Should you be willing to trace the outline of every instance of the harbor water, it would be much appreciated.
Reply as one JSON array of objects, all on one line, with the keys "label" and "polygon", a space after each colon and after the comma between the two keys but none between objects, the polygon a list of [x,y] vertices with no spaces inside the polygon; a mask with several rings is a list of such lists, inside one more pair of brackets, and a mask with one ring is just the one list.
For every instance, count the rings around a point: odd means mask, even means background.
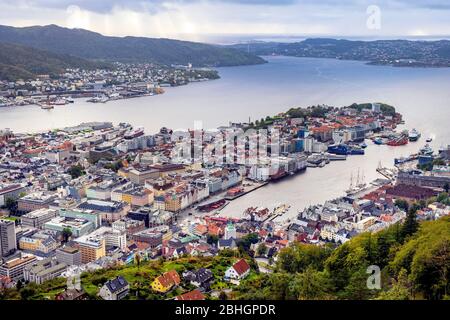
[{"label": "harbor water", "polygon": [[349,156],[346,161],[335,161],[322,168],[310,168],[305,172],[265,186],[233,201],[223,209],[222,215],[239,216],[249,206],[273,207],[282,203],[291,205],[290,211],[283,218],[292,217],[304,207],[343,195],[350,183],[350,175],[356,176],[358,170],[365,175],[366,182],[382,177],[375,172],[379,162],[386,166],[393,166],[394,158],[415,153],[425,144],[425,138],[434,137],[431,145],[436,151],[440,146],[450,144],[450,68],[403,68],[384,66],[369,66],[363,62],[326,59],[283,57],[265,57],[270,62],[264,65],[222,68],[218,69],[222,78],[218,80],[191,84],[186,86],[167,89],[165,94],[161,95],[93,104],[79,98],[75,103],[44,110],[37,106],[28,106],[0,108],[0,128],[11,128],[14,132],[39,131],[68,126],[90,121],[128,122],[136,126],[144,126],[149,134],[155,132],[162,126],[176,128],[192,128],[195,121],[202,121],[205,129],[227,124],[231,121],[252,121],[287,110],[292,107],[325,104],[336,106],[350,105],[355,102],[383,102],[393,105],[404,117],[406,129],[416,128],[422,135],[420,141],[397,147],[379,146],[368,141],[365,156]]}]

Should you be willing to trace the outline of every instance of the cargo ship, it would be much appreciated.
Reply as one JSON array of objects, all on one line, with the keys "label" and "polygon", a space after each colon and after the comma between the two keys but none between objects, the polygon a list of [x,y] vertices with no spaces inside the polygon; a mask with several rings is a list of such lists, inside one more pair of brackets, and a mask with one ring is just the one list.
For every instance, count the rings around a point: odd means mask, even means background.
[{"label": "cargo ship", "polygon": [[279,169],[276,173],[270,176],[270,180],[272,181],[276,181],[281,179],[287,176],[288,176],[288,172],[287,172],[283,169]]},{"label": "cargo ship", "polygon": [[363,149],[359,147],[351,147],[347,145],[343,144],[338,144],[340,145],[330,145],[328,148],[328,152],[333,154],[342,155],[364,155],[365,153],[364,149]]},{"label": "cargo ship", "polygon": [[387,142],[387,145],[392,146],[397,146],[406,145],[408,142],[408,138],[405,136],[401,136],[392,139]]}]

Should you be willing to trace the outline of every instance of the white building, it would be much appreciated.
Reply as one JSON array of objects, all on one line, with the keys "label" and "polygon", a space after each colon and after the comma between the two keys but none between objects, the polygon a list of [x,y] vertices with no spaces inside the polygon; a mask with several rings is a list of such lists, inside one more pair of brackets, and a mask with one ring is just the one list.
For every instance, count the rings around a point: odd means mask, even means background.
[{"label": "white building", "polygon": [[240,280],[245,278],[250,272],[250,267],[246,261],[243,259],[241,259],[228,269],[226,270],[225,275],[225,279],[230,280]]}]

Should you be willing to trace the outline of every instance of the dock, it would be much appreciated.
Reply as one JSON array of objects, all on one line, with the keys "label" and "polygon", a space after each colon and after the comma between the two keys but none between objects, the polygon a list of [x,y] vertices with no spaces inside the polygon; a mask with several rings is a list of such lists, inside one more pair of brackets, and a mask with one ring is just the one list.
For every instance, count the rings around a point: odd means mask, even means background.
[{"label": "dock", "polygon": [[381,162],[380,162],[376,170],[377,172],[386,178],[392,181],[393,180],[395,180],[397,174],[395,169],[393,169],[382,167]]},{"label": "dock", "polygon": [[244,189],[243,191],[238,194],[232,195],[225,195],[224,199],[230,201],[232,201],[241,197],[262,187],[268,184],[268,182],[263,182],[261,183],[253,183],[253,185],[247,187],[243,187]]}]

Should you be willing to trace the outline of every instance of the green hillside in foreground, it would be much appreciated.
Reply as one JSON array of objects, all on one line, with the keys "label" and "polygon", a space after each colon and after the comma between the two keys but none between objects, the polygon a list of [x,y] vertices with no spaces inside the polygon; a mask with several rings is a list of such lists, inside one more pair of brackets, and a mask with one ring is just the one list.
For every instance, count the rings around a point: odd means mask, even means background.
[{"label": "green hillside in foreground", "polygon": [[[326,300],[335,299],[363,300],[374,299],[391,300],[436,299],[449,299],[450,233],[450,217],[446,216],[440,220],[421,223],[419,229],[412,233],[407,232],[410,226],[407,220],[404,226],[397,225],[375,234],[363,233],[335,249],[328,246],[320,247],[303,244],[296,244],[281,251],[276,264],[276,271],[271,274],[260,274],[252,279],[243,282],[234,292],[235,299],[253,299],[257,300],[274,299]],[[367,280],[370,274],[366,273],[368,266],[378,266],[381,270],[381,290],[371,290],[367,288]]]},{"label": "green hillside in foreground", "polygon": [[[183,283],[173,291],[166,295],[153,292],[150,285],[153,280],[164,272],[175,269],[179,274],[187,270],[195,270],[201,267],[208,268],[213,272],[215,279],[211,289],[219,296],[224,297],[227,288],[229,299],[269,300],[328,300],[341,299],[360,300],[375,299],[398,300],[427,299],[449,299],[450,233],[450,215],[435,221],[416,222],[416,212],[422,204],[416,204],[409,208],[407,218],[403,224],[397,224],[377,233],[362,233],[339,247],[334,244],[320,246],[296,243],[282,250],[272,266],[264,265],[265,269],[272,270],[274,273],[261,273],[245,240],[239,244],[239,250],[225,250],[215,257],[186,257],[170,260],[161,259],[96,271],[82,275],[80,283],[91,299],[98,299],[97,294],[100,286],[108,280],[121,274],[130,284],[130,293],[126,299],[167,299],[194,289],[190,284]],[[40,285],[30,284],[17,288],[0,291],[0,299],[52,299],[66,288],[66,279],[58,278]],[[246,259],[251,267],[251,274],[237,286],[224,282],[223,277],[227,268],[242,257]],[[367,289],[367,281],[369,275],[366,271],[369,266],[378,266],[381,271],[381,289]],[[442,194],[437,198],[444,203],[449,203],[448,194]]]}]

